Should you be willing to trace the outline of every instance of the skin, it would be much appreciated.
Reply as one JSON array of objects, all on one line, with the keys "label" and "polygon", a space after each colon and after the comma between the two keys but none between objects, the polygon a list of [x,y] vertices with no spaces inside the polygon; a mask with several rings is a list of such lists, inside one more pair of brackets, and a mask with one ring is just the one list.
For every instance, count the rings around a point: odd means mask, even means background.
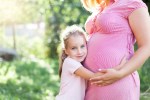
[{"label": "skin", "polygon": [[138,49],[137,50],[131,59],[127,62],[121,66],[116,68],[112,69],[101,70],[102,74],[103,73],[105,74],[101,76],[97,76],[95,77],[90,79],[91,83],[99,86],[103,86],[111,84],[132,73],[142,66],[147,59],[149,58],[150,54],[150,21],[150,17],[148,12],[146,8],[140,8],[136,10],[129,16],[129,23],[132,30],[136,39],[138,45]]},{"label": "skin", "polygon": [[77,35],[75,36],[70,36],[67,42],[67,48],[65,49],[65,53],[70,57],[80,62],[82,62],[85,58],[87,54],[87,48],[85,38],[84,40],[83,36]]}]

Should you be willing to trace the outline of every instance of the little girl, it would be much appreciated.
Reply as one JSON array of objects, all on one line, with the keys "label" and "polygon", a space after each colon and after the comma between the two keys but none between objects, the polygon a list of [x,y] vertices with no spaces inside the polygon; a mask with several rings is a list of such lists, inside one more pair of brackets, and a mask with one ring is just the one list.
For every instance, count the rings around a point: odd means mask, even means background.
[{"label": "little girl", "polygon": [[95,74],[92,72],[83,67],[81,63],[85,58],[87,54],[86,34],[83,30],[83,29],[75,25],[73,25],[71,26],[66,28],[66,29],[63,33],[62,39],[63,49],[62,56],[61,58],[62,62],[60,66],[60,72],[59,74],[61,78],[60,85],[60,89],[59,93],[56,97],[56,100],[84,100],[86,85],[85,79],[88,80],[92,77],[99,74],[99,75],[102,73],[95,73]]}]

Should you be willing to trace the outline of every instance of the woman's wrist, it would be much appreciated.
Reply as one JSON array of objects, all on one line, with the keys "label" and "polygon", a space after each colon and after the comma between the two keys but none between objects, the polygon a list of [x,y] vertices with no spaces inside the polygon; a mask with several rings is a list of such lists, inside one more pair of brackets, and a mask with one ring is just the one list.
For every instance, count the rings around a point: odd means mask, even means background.
[{"label": "woman's wrist", "polygon": [[118,78],[120,79],[126,76],[125,73],[121,68],[122,67],[115,67],[114,69],[116,70],[118,74]]},{"label": "woman's wrist", "polygon": [[118,71],[120,79],[125,77],[126,76],[123,70],[119,69]]}]

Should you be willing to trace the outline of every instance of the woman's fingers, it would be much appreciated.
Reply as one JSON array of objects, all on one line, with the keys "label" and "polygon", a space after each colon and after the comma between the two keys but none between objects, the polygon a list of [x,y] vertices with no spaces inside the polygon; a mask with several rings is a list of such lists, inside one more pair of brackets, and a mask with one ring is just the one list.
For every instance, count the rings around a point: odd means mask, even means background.
[{"label": "woman's fingers", "polygon": [[113,83],[113,81],[111,80],[107,80],[109,81],[98,81],[90,83],[93,85],[102,86],[104,86],[109,85]]},{"label": "woman's fingers", "polygon": [[120,79],[120,76],[118,71],[114,69],[105,69],[104,71],[100,70],[103,72],[105,72],[103,75],[94,77],[90,79],[91,84],[98,85],[99,86],[103,86],[111,84],[115,82]]},{"label": "woman's fingers", "polygon": [[100,71],[98,72],[105,73],[107,72],[107,69],[97,69]]},{"label": "woman's fingers", "polygon": [[94,81],[96,82],[91,82],[91,84],[98,85],[100,85],[104,83],[103,81]]},{"label": "woman's fingers", "polygon": [[101,76],[97,76],[90,79],[91,84],[92,83],[97,82],[101,80]]},{"label": "woman's fingers", "polygon": [[100,69],[99,72],[99,74],[96,74],[98,75],[90,79],[91,82],[99,81],[102,80],[105,75],[106,72],[107,74],[107,69]]}]

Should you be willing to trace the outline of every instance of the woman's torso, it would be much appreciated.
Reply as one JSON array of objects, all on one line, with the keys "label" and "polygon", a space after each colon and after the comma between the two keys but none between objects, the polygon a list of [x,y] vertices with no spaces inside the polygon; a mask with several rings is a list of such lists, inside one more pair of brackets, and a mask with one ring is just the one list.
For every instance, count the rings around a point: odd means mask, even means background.
[{"label": "woman's torso", "polygon": [[84,62],[85,66],[93,71],[97,71],[98,68],[110,68],[115,66],[119,64],[122,58],[125,56],[129,59],[130,59],[134,52],[134,48],[135,38],[133,33],[130,27],[128,18],[131,13],[136,9],[141,7],[145,7],[145,4],[140,0],[114,0],[114,3],[108,7],[103,10],[102,12],[98,11],[98,12],[92,14],[87,20],[85,26],[86,31],[90,34],[90,37],[88,43],[88,54]]},{"label": "woman's torso", "polygon": [[[95,72],[97,72],[99,68],[101,69],[105,69],[114,67],[120,64],[121,60],[125,56],[129,59],[133,56],[134,52],[134,48],[135,38],[129,24],[129,16],[134,10],[142,7],[146,7],[146,5],[140,0],[114,0],[113,4],[106,8],[101,12],[94,13],[88,18],[86,23],[85,26],[86,31],[90,34],[90,37],[88,43],[88,54],[84,62],[84,65],[89,69]],[[135,72],[133,74],[128,76],[113,84],[107,86],[101,87],[97,87],[90,84],[88,84],[88,89],[87,87],[86,93],[85,100],[138,100],[139,98],[139,79],[138,74],[139,73]]]}]

